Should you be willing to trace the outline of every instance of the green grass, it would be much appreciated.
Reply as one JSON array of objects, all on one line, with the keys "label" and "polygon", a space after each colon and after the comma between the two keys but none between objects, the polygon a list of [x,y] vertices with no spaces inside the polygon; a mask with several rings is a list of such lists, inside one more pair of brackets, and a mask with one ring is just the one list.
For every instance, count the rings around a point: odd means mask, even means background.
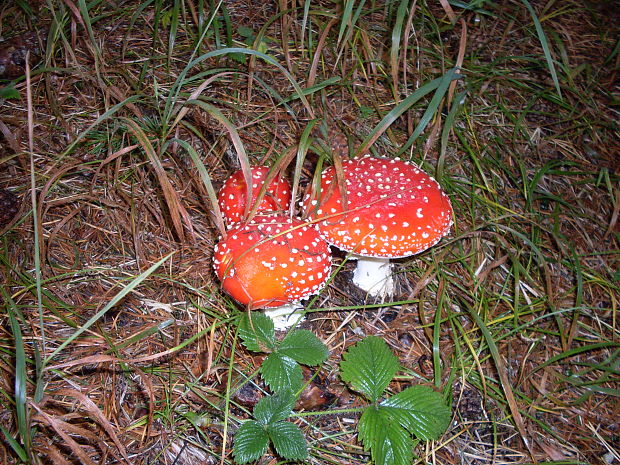
[{"label": "green grass", "polygon": [[[321,367],[322,388],[336,395],[342,403],[292,415],[310,445],[310,463],[361,464],[370,460],[357,438],[357,408],[337,372],[342,353],[367,334],[384,338],[403,366],[386,391],[389,398],[413,384],[433,385],[452,404],[453,424],[439,441],[415,445],[416,463],[453,463],[456,449],[482,461],[583,463],[600,459],[614,441],[620,353],[617,310],[620,295],[616,100],[612,84],[619,50],[612,12],[570,1],[555,9],[537,2],[450,2],[458,20],[452,25],[440,2],[362,1],[252,4],[210,1],[78,2],[45,1],[2,6],[2,36],[36,27],[43,44],[29,76],[2,80],[0,88],[15,89],[20,97],[0,101],[3,138],[7,153],[0,156],[0,186],[18,194],[23,204],[20,216],[1,232],[0,274],[3,278],[0,341],[0,453],[11,463],[232,463],[233,435],[254,408],[242,401],[241,388],[268,394],[257,373],[263,360],[237,343],[237,323],[245,311],[221,291],[210,264],[213,246],[226,232],[216,200],[218,187],[233,170],[263,163],[290,179],[297,200],[324,168],[346,156],[367,153],[411,160],[435,177],[450,196],[456,217],[451,234],[428,252],[396,262],[398,294],[384,303],[368,299],[349,284],[350,262],[338,255],[328,288],[306,304],[310,330],[329,345],[330,357]],[[348,153],[337,143],[343,132],[349,142]]]}]

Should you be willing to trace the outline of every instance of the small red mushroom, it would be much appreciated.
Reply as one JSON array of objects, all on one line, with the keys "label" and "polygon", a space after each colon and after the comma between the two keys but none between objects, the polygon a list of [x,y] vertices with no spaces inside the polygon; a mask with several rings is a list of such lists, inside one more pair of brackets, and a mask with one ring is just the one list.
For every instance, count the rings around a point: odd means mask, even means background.
[{"label": "small red mushroom", "polygon": [[[238,170],[227,179],[221,189],[218,196],[218,202],[229,229],[234,224],[242,220],[246,209],[247,199],[247,186],[242,171]],[[289,208],[291,200],[291,188],[289,183],[278,173],[275,178],[271,181],[257,209],[257,213],[283,211]],[[250,209],[257,200],[269,171],[269,167],[257,166],[251,168],[252,180],[252,197]]]},{"label": "small red mushroom", "polygon": [[327,168],[322,174],[320,192],[308,194],[303,201],[310,220],[316,221],[320,232],[328,242],[343,250],[354,253],[359,265],[354,275],[354,283],[374,295],[391,293],[393,289],[388,259],[406,257],[419,253],[434,245],[449,232],[452,222],[452,208],[449,199],[435,180],[411,163],[395,159],[387,159],[365,156],[343,162],[347,206],[343,206],[343,200],[338,186],[330,186],[335,177],[334,167]]},{"label": "small red mushroom", "polygon": [[[331,261],[329,246],[311,224],[281,215],[257,215],[248,223],[236,226],[227,233],[227,238],[217,244],[214,251],[214,268],[224,290],[240,303],[252,309],[278,307],[297,302],[319,292],[326,283],[330,273]],[[293,309],[283,310],[288,315]]]}]

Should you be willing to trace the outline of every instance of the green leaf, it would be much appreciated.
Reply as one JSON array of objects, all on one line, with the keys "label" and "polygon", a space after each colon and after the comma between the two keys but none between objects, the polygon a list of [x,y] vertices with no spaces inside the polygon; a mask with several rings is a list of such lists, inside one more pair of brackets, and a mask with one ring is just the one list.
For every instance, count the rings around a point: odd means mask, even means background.
[{"label": "green leaf", "polygon": [[318,365],[325,361],[329,355],[326,345],[321,342],[314,333],[308,330],[296,330],[290,332],[279,345],[278,352],[288,356],[302,364],[311,366]]},{"label": "green leaf", "polygon": [[277,353],[271,353],[264,361],[260,368],[260,372],[267,385],[275,392],[281,392],[285,390],[297,391],[303,386],[303,375],[300,365],[293,359],[283,354]]},{"label": "green leaf", "polygon": [[350,383],[353,388],[367,396],[373,403],[378,400],[400,367],[397,357],[392,353],[385,342],[381,338],[374,336],[369,336],[350,348],[343,356],[343,360],[340,364],[341,376],[344,381]]},{"label": "green leaf", "polygon": [[267,431],[276,451],[281,457],[292,460],[303,460],[308,457],[307,444],[302,433],[298,427],[292,423],[282,421],[270,425]]},{"label": "green leaf", "polygon": [[0,98],[5,99],[19,99],[20,95],[19,91],[15,89],[12,85],[11,85],[4,87],[0,88]]},{"label": "green leaf", "polygon": [[410,465],[413,461],[413,442],[409,434],[406,430],[393,420],[387,411],[380,407],[370,407],[365,410],[360,419],[358,427],[359,429],[359,437],[364,446],[365,450],[370,450],[373,461],[376,465]]},{"label": "green leaf", "polygon": [[247,60],[246,55],[239,53],[230,53],[229,56],[232,59],[241,64],[246,64]]},{"label": "green leaf", "polygon": [[274,325],[272,319],[263,314],[258,312],[251,312],[251,322],[250,317],[247,313],[242,316],[239,326],[239,335],[243,344],[248,350],[256,352],[272,352],[276,346]]},{"label": "green leaf", "polygon": [[280,393],[262,398],[254,407],[253,414],[257,421],[262,425],[267,426],[286,419],[291,415],[295,400],[295,398],[291,391],[284,391]]},{"label": "green leaf", "polygon": [[245,26],[239,26],[237,29],[238,34],[246,38],[251,38],[255,37],[255,33],[254,33],[253,29],[250,28]]},{"label": "green leaf", "polygon": [[428,386],[419,385],[410,387],[382,402],[379,407],[386,410],[393,419],[421,440],[431,440],[438,439],[447,428],[451,418],[451,410],[444,402],[441,395]]},{"label": "green leaf", "polygon": [[242,424],[236,433],[234,438],[233,453],[235,461],[241,464],[256,460],[262,456],[267,450],[269,442],[269,437],[264,427],[256,421],[248,420]]}]

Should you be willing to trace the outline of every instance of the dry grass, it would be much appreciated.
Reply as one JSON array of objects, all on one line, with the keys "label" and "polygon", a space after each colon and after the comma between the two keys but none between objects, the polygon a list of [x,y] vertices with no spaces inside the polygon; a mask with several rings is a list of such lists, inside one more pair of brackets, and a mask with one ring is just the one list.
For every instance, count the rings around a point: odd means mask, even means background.
[{"label": "dry grass", "polygon": [[[312,2],[304,24],[304,4],[240,1],[206,2],[218,8],[215,22],[208,24],[210,9],[195,1],[141,3],[132,0],[100,3],[85,9],[85,1],[6,3],[0,10],[3,38],[35,30],[39,41],[29,86],[23,76],[12,81],[20,97],[0,100],[0,187],[19,194],[22,210],[2,231],[0,262],[4,307],[0,314],[0,424],[21,443],[31,463],[232,464],[231,435],[249,410],[238,391],[261,362],[234,342],[236,319],[243,311],[221,293],[209,262],[218,235],[209,194],[188,152],[172,138],[184,140],[197,151],[216,189],[239,162],[227,129],[206,110],[194,104],[173,127],[179,104],[211,77],[200,97],[232,121],[252,162],[271,164],[296,143],[313,117],[327,122],[328,130],[313,133],[335,151],[355,150],[389,110],[422,85],[442,75],[457,62],[459,47],[464,45],[462,76],[420,138],[402,155],[438,175],[454,204],[456,224],[450,237],[422,255],[397,261],[398,291],[393,302],[373,303],[350,284],[350,264],[346,263],[326,290],[308,304],[310,329],[328,344],[332,356],[321,370],[321,391],[333,404],[317,403],[323,409],[354,405],[359,399],[340,384],[337,365],[343,350],[366,334],[384,337],[405,368],[391,388],[395,393],[413,382],[435,383],[453,404],[454,424],[439,442],[417,446],[420,462],[465,464],[546,462],[619,464],[619,238],[618,11],[605,2],[533,2],[555,56],[563,97],[557,98],[531,18],[521,2],[484,2],[479,13],[453,8],[460,21],[452,25],[439,1],[418,1],[410,23],[405,64],[400,44],[396,71],[390,64],[390,40],[397,3],[369,2],[354,28],[341,28],[342,8],[331,2]],[[311,463],[360,464],[370,460],[355,438],[356,417],[330,412],[298,419],[311,446]],[[191,59],[225,46],[245,47],[242,25],[255,32],[255,49],[266,51],[303,88],[338,78],[301,101],[280,68],[253,56],[213,56],[192,67],[179,89],[175,81]],[[406,143],[431,99],[427,97],[396,120],[371,148],[382,156],[393,156]],[[468,91],[444,151],[440,145],[441,131],[456,94]],[[0,463],[23,463],[4,436],[0,441]],[[26,385],[26,418],[19,420],[16,382]],[[312,176],[318,155],[308,154],[300,182],[302,187]],[[125,287],[169,253],[173,255],[135,287]],[[102,309],[104,313],[68,345],[47,358]],[[21,373],[16,362],[22,347],[27,362]],[[28,117],[27,89],[32,93],[32,118]],[[17,335],[10,317],[17,319],[22,335]],[[127,295],[109,305],[124,288]],[[260,464],[278,462],[269,455]]]}]

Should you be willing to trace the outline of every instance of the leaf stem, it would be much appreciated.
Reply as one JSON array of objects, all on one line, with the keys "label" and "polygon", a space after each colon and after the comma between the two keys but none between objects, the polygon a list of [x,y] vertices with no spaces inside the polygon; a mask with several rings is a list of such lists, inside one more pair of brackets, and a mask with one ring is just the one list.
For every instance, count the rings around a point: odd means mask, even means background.
[{"label": "leaf stem", "polygon": [[310,416],[331,415],[340,415],[350,413],[361,413],[372,404],[369,404],[364,406],[351,408],[335,409],[330,410],[314,411],[297,412],[292,415],[292,417],[306,417]]}]

